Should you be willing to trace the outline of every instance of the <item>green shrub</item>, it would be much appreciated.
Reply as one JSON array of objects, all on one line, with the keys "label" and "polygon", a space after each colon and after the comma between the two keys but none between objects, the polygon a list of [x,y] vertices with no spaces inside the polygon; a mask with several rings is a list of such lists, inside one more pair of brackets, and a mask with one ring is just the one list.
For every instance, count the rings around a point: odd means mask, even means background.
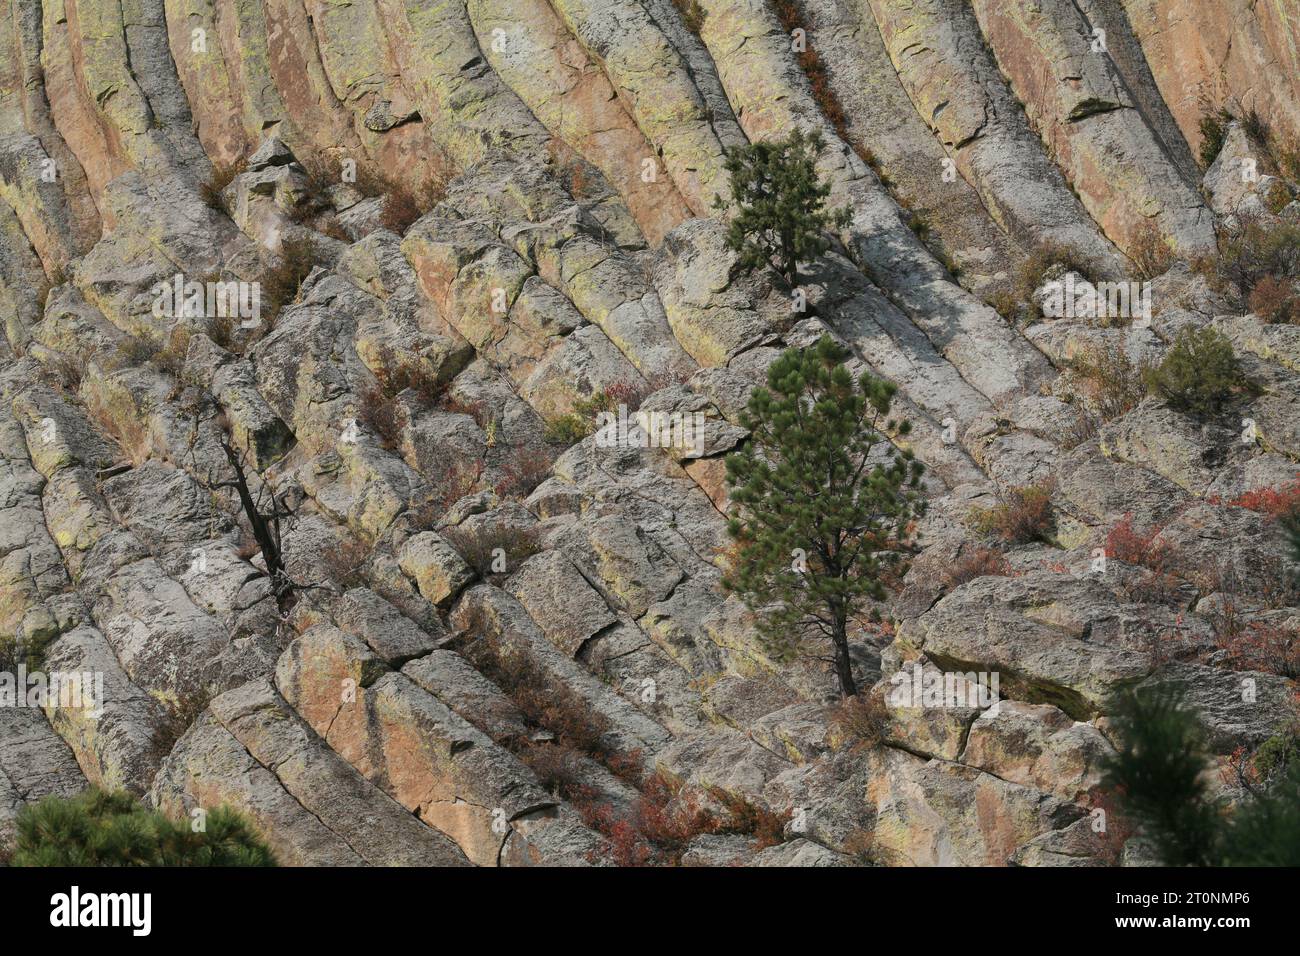
[{"label": "green shrub", "polygon": [[1199,157],[1203,166],[1208,168],[1218,156],[1222,149],[1227,135],[1228,126],[1234,118],[1223,108],[1202,117],[1199,124],[1202,140],[1199,150]]},{"label": "green shrub", "polygon": [[45,653],[56,635],[45,635],[36,639],[21,640],[13,636],[0,636],[0,671],[13,672],[21,663],[30,672],[43,670]]},{"label": "green shrub", "polygon": [[1179,332],[1172,347],[1160,365],[1146,370],[1143,377],[1149,393],[1166,401],[1172,408],[1197,417],[1203,417],[1218,413],[1235,394],[1249,389],[1251,384],[1242,371],[1229,341],[1216,329],[1204,327],[1199,329],[1185,328]]},{"label": "green shrub", "polygon": [[631,412],[638,408],[645,396],[644,388],[624,383],[616,383],[585,398],[576,400],[573,405],[573,412],[558,417],[547,423],[544,435],[546,442],[554,444],[571,445],[594,433],[597,429],[600,413],[614,413],[622,404]]},{"label": "green shrub", "polygon": [[1266,781],[1286,772],[1291,766],[1300,766],[1300,728],[1292,727],[1287,731],[1276,734],[1260,744],[1253,757],[1254,767],[1260,778]]},{"label": "green shrub", "polygon": [[547,422],[544,431],[544,438],[546,442],[559,445],[572,445],[593,433],[595,425],[590,421],[576,414],[565,414]]},{"label": "green shrub", "polygon": [[109,792],[93,787],[73,798],[49,797],[21,809],[17,819],[17,838],[12,860],[13,866],[275,866],[274,856],[242,815],[224,806],[207,812],[203,832],[195,832],[188,822],[173,821],[160,812],[149,810],[126,792]]}]

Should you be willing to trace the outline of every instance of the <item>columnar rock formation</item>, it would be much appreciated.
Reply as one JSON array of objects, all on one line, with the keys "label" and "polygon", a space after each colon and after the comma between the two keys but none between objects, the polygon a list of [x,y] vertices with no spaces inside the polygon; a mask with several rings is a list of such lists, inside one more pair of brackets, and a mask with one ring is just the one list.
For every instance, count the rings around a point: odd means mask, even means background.
[{"label": "columnar rock formation", "polygon": [[[1193,687],[1223,759],[1288,727],[1295,673],[1231,655],[1225,623],[1294,641],[1300,626],[1277,525],[1249,493],[1291,486],[1300,471],[1300,340],[1295,326],[1266,324],[1190,268],[1216,245],[1216,226],[1256,211],[1271,222],[1300,222],[1295,186],[1237,126],[1208,176],[1196,164],[1202,117],[1220,108],[1266,121],[1277,156],[1300,143],[1300,18],[1291,4],[1173,0],[449,0],[5,0],[0,46],[0,648],[40,648],[44,669],[102,674],[100,709],[0,707],[0,851],[22,804],[96,783],[128,790],[173,813],[226,803],[245,811],[286,864],[588,865],[629,861],[609,821],[643,806],[664,778],[680,803],[745,807],[782,823],[776,832],[697,833],[673,861],[765,865],[1082,865],[1140,859],[1140,843],[1095,827],[1112,690],[1173,678]],[[897,382],[907,445],[930,467],[921,553],[885,612],[892,625],[856,627],[852,648],[864,687],[915,667],[1001,675],[1001,708],[891,709],[878,746],[853,741],[830,719],[836,682],[821,661],[773,661],[744,606],[720,584],[730,561],[723,457],[748,438],[739,412],[779,352],[829,334],[851,349],[853,366]],[[725,241],[728,148],[801,130],[824,134],[820,171],[852,218],[794,296],[771,275],[740,273]],[[1224,330],[1259,386],[1223,422],[1199,423],[1149,397],[1098,424],[1073,359],[1094,348],[1157,361],[1184,326]],[[1150,319],[1014,321],[1002,314],[1046,250],[1068,249],[1100,278],[1132,280],[1161,252]],[[1033,483],[1049,491],[1056,533],[963,577],[982,552],[967,513]],[[575,427],[599,404],[703,418],[695,447],[613,446]],[[235,491],[225,441],[240,453],[254,494],[287,510],[281,549],[297,591],[279,607]],[[260,315],[160,308],[160,287],[180,281],[258,291]],[[1112,529],[1125,520],[1175,561],[1157,572],[1114,550]],[[1245,183],[1228,164],[1248,158],[1272,174]]]}]

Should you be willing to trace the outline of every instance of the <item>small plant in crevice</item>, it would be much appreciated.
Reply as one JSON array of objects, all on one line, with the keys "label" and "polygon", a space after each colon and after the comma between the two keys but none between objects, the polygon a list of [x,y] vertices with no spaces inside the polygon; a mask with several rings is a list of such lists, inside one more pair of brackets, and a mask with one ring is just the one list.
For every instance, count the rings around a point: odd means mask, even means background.
[{"label": "small plant in crevice", "polygon": [[973,506],[968,513],[967,525],[978,534],[996,538],[1010,544],[1023,544],[1040,541],[1050,544],[1056,527],[1051,503],[1052,483],[1045,481],[1029,485],[1009,487],[1001,496],[1002,500],[996,505],[989,507]]},{"label": "small plant in crevice", "polygon": [[678,866],[692,842],[701,836],[728,834],[750,836],[757,850],[775,845],[784,840],[784,829],[790,813],[781,814],[759,806],[741,795],[717,786],[689,787],[657,772],[646,779],[640,795],[629,812],[621,812],[608,805],[581,805],[577,808],[585,823],[608,838],[613,864],[620,866]]},{"label": "small plant in crevice", "polygon": [[404,416],[397,398],[386,393],[380,386],[363,389],[358,396],[357,419],[368,430],[376,436],[383,448],[390,451],[398,448],[401,444],[404,421]]},{"label": "small plant in crevice", "polygon": [[553,462],[550,456],[539,450],[514,446],[497,466],[497,477],[493,485],[493,491],[499,498],[521,500],[525,498],[548,477]]},{"label": "small plant in crevice", "polygon": [[1272,276],[1265,276],[1255,283],[1248,299],[1248,306],[1251,312],[1265,322],[1272,324],[1300,324],[1300,279],[1289,278],[1279,279]]},{"label": "small plant in crevice", "polygon": [[1165,274],[1173,265],[1176,259],[1173,249],[1153,220],[1145,220],[1138,229],[1127,250],[1127,254],[1135,266],[1138,279],[1145,281],[1153,280]]},{"label": "small plant in crevice", "polygon": [[1054,273],[1075,272],[1091,283],[1095,281],[1097,270],[1090,258],[1073,246],[1051,240],[1044,240],[1034,246],[1022,263],[1018,273],[1014,293],[1017,303],[1032,303],[1034,295]]},{"label": "small plant in crevice", "polygon": [[200,184],[200,195],[206,205],[215,210],[224,211],[224,191],[235,179],[247,169],[247,158],[241,158],[232,163],[226,164],[213,164],[211,175]]},{"label": "small plant in crevice", "polygon": [[410,391],[419,405],[424,408],[432,408],[444,401],[450,383],[441,381],[436,373],[419,355],[409,356],[399,354],[395,349],[385,345],[380,347],[375,375],[380,388],[387,397],[395,397],[405,391]]},{"label": "small plant in crevice", "polygon": [[951,591],[964,584],[983,577],[1008,577],[1012,575],[1012,569],[1004,553],[992,548],[975,546],[966,548],[942,571],[942,583],[946,591]]},{"label": "small plant in crevice", "polygon": [[574,402],[570,413],[560,415],[546,422],[544,437],[549,444],[569,446],[595,433],[600,413],[615,413],[621,405],[626,408],[629,415],[637,410],[648,393],[645,386],[625,383],[615,383]]},{"label": "small plant in crevice", "polygon": [[1229,127],[1234,118],[1228,110],[1220,108],[1202,115],[1198,125],[1201,141],[1198,151],[1198,156],[1204,169],[1210,167],[1223,149]]},{"label": "small plant in crevice", "polygon": [[1138,405],[1146,393],[1144,376],[1152,366],[1151,362],[1134,363],[1122,349],[1092,345],[1081,349],[1068,363],[1074,381],[1083,387],[1089,407],[1095,410],[1101,422],[1109,422],[1127,413]]},{"label": "small plant in crevice", "polygon": [[262,315],[257,337],[265,336],[272,330],[281,311],[297,299],[303,282],[315,266],[315,249],[309,234],[283,237],[278,253],[263,271],[260,278]]},{"label": "small plant in crevice", "polygon": [[673,4],[681,17],[684,24],[690,32],[699,37],[708,13],[698,0],[673,0]]},{"label": "small plant in crevice", "polygon": [[1194,270],[1206,279],[1211,288],[1221,293],[1237,297],[1248,297],[1264,279],[1274,279],[1278,284],[1300,279],[1300,223],[1268,220],[1243,214],[1237,217],[1235,223],[1220,228],[1217,254],[1196,260]]},{"label": "small plant in crevice", "polygon": [[883,696],[864,688],[856,694],[842,699],[829,710],[827,722],[827,741],[838,748],[847,748],[853,751],[876,749],[884,745],[889,716]]},{"label": "small plant in crevice", "polygon": [[496,581],[512,573],[525,560],[540,550],[540,537],[538,529],[503,523],[483,522],[472,526],[460,525],[443,529],[441,534],[457,551],[470,567],[485,580]]}]

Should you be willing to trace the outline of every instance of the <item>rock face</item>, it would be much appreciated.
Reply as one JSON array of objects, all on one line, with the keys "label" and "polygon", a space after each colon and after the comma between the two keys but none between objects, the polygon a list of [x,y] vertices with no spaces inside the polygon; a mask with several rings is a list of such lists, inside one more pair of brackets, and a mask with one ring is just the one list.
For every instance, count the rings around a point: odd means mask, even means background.
[{"label": "rock face", "polygon": [[[0,18],[0,669],[92,676],[97,701],[0,705],[0,858],[24,805],[95,784],[128,791],[173,815],[226,803],[243,811],[284,863],[296,865],[606,865],[632,862],[627,825],[653,813],[740,812],[748,832],[700,832],[676,850],[646,844],[654,861],[713,866],[1097,865],[1142,855],[1093,831],[1116,689],[1176,682],[1187,687],[1223,763],[1293,727],[1298,609],[1278,516],[1300,486],[1300,340],[1250,288],[1230,289],[1193,264],[1247,227],[1300,222],[1300,16],[1288,2],[1168,0],[465,0],[28,2]],[[870,371],[898,385],[891,439],[928,465],[921,552],[882,610],[888,626],[855,628],[850,647],[859,682],[886,710],[869,728],[834,715],[835,677],[821,660],[775,661],[750,611],[722,585],[731,562],[725,456],[751,438],[742,413],[775,358],[828,334],[849,348],[853,373]],[[792,294],[773,273],[740,271],[727,239],[728,149],[802,130],[825,137],[818,172],[850,219]],[[1198,419],[1127,385],[1188,326],[1222,330],[1257,387],[1237,391],[1221,415]],[[1154,280],[1151,315],[1038,319],[1037,308],[1064,267],[1104,280]],[[1040,533],[998,540],[969,519],[1036,484],[1047,496]],[[601,409],[643,426],[659,414],[699,423],[698,442],[609,441],[594,426]],[[251,528],[232,457],[255,513],[273,518],[274,549]]]}]

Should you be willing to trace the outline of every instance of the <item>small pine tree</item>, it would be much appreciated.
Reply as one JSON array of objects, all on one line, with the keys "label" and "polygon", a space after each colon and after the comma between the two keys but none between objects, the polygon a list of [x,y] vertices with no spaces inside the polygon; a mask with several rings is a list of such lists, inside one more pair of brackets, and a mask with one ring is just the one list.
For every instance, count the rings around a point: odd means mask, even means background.
[{"label": "small pine tree", "polygon": [[242,815],[228,808],[217,807],[207,813],[203,832],[195,832],[187,823],[173,821],[160,812],[149,810],[127,792],[111,792],[93,787],[72,798],[48,797],[21,809],[16,822],[17,838],[11,863],[15,866],[51,867],[140,866],[275,866],[275,858]]},{"label": "small pine tree", "polygon": [[[726,245],[739,254],[739,267],[746,272],[773,266],[792,288],[798,284],[798,264],[821,257],[831,245],[824,230],[849,224],[849,209],[829,210],[824,206],[832,187],[819,181],[815,162],[826,144],[820,133],[796,131],[784,140],[754,143],[728,150],[725,165],[730,175],[730,187],[736,214],[729,224]],[[728,203],[716,196],[714,208],[728,209]]]},{"label": "small pine tree", "polygon": [[[836,674],[844,698],[856,694],[847,638],[848,624],[868,602],[885,599],[884,577],[904,562],[913,523],[926,508],[919,488],[923,467],[908,451],[881,452],[881,430],[895,427],[887,418],[896,386],[864,373],[856,382],[843,364],[849,353],[825,336],[813,348],[788,350],[768,369],[767,388],[755,388],[741,423],[752,432],[748,444],[726,459],[727,481],[739,510],[728,526],[739,547],[735,569],[724,582],[760,614],[760,632],[774,657],[788,660],[797,654],[801,634],[808,626],[819,630],[833,645]],[[901,435],[910,431],[905,421],[896,427]]]},{"label": "small pine tree", "polygon": [[1232,813],[1210,794],[1205,775],[1210,763],[1205,732],[1195,711],[1186,702],[1185,690],[1177,684],[1163,684],[1141,690],[1129,690],[1119,695],[1109,709],[1122,747],[1104,763],[1104,784],[1115,790],[1122,813],[1138,825],[1163,864],[1171,866],[1300,866],[1300,761],[1291,762],[1266,789],[1248,798]]},{"label": "small pine tree", "polygon": [[1251,388],[1251,384],[1242,371],[1229,340],[1218,330],[1207,326],[1199,329],[1185,328],[1179,332],[1170,350],[1160,365],[1145,372],[1144,381],[1151,393],[1163,399],[1173,408],[1197,417],[1204,417],[1218,413],[1235,393]]}]

